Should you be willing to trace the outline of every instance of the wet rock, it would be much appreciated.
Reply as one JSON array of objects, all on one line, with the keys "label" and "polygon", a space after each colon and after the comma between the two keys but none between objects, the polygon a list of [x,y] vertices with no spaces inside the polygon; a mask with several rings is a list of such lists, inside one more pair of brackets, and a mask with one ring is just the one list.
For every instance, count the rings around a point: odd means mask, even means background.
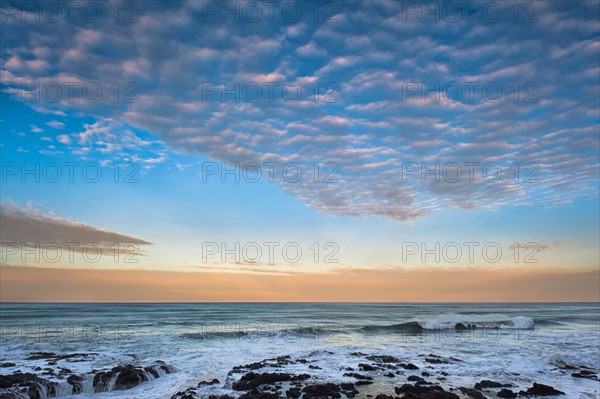
[{"label": "wet rock", "polygon": [[501,398],[512,399],[517,398],[517,394],[511,390],[507,389],[502,389],[498,392],[497,396]]},{"label": "wet rock", "polygon": [[215,385],[220,383],[220,382],[220,381],[216,378],[210,381],[202,381],[197,384],[197,388],[198,387],[209,385]]},{"label": "wet rock", "polygon": [[395,377],[395,374],[390,372],[384,374],[385,377],[389,377],[391,378]]},{"label": "wet rock", "polygon": [[588,370],[580,370],[579,372],[575,372],[571,374],[572,377],[577,378],[583,378],[590,379],[598,381],[598,377],[594,371]]},{"label": "wet rock", "polygon": [[367,356],[366,359],[377,362],[378,363],[396,363],[400,360],[392,356],[384,355],[370,355],[372,356]]},{"label": "wet rock", "polygon": [[300,398],[301,392],[302,391],[298,388],[291,388],[286,391],[286,398],[291,399],[296,399]]},{"label": "wet rock", "polygon": [[424,360],[429,363],[434,364],[447,364],[450,363],[446,360],[438,358],[425,358]]},{"label": "wet rock", "polygon": [[408,384],[404,384],[400,387],[395,387],[395,392],[398,394],[404,393],[405,394],[409,394],[420,395],[432,392],[441,392],[444,390],[440,386],[434,385],[430,386],[414,385]]},{"label": "wet rock", "polygon": [[15,367],[16,365],[15,363],[7,362],[0,364],[0,368],[2,368]]},{"label": "wet rock", "polygon": [[401,363],[400,366],[405,369],[410,370],[417,370],[420,368],[415,365],[411,363]]},{"label": "wet rock", "polygon": [[382,394],[380,394],[376,396],[375,399],[394,399],[394,397],[390,395]]},{"label": "wet rock", "polygon": [[163,362],[159,360],[156,365],[143,368],[128,364],[129,365],[118,366],[106,371],[97,372],[94,376],[93,382],[94,392],[104,392],[111,387],[109,386],[112,379],[115,378],[114,389],[117,390],[125,390],[133,388],[141,383],[149,380],[147,373],[150,373],[153,377],[158,378],[160,375],[156,369],[161,369],[167,374],[171,373],[172,369]]},{"label": "wet rock", "polygon": [[539,384],[534,382],[532,387],[531,387],[525,391],[520,391],[519,394],[521,396],[552,396],[565,395],[565,393],[557,390],[552,387],[543,384]]},{"label": "wet rock", "polygon": [[75,394],[81,393],[82,389],[82,384],[83,378],[77,375],[73,374],[67,378],[67,382],[72,386],[72,393]]},{"label": "wet rock", "polygon": [[291,375],[287,373],[259,373],[249,372],[243,376],[239,381],[235,382],[232,386],[234,390],[251,390],[265,384],[272,384],[276,382],[293,381],[302,381],[310,377],[308,374],[295,375]]},{"label": "wet rock", "polygon": [[314,365],[309,365],[309,368],[312,369],[320,369],[318,370],[322,369],[321,367]]},{"label": "wet rock", "polygon": [[190,392],[196,393],[190,389],[189,389],[184,392],[178,392],[170,397],[172,398],[170,399],[196,399],[194,395]]},{"label": "wet rock", "polygon": [[30,356],[26,360],[30,360],[51,359],[57,356],[55,353],[49,352],[34,352],[30,354]]},{"label": "wet rock", "polygon": [[[20,392],[27,395],[32,399],[43,398],[56,395],[56,383],[39,377],[34,374],[17,372],[10,375],[0,375],[0,389],[10,389],[15,392]],[[13,392],[5,392],[7,395]]]},{"label": "wet rock", "polygon": [[88,357],[97,355],[97,353],[79,353],[63,354],[61,355],[50,352],[32,352],[27,358],[27,360],[49,360],[48,364],[56,364],[57,361],[62,360],[67,360],[73,362],[84,361],[86,360],[81,358],[88,358]]},{"label": "wet rock", "polygon": [[355,387],[353,383],[341,383],[340,386],[341,389],[345,391],[350,391],[355,389]]},{"label": "wet rock", "polygon": [[326,383],[324,384],[315,384],[306,386],[302,390],[303,394],[303,399],[307,399],[334,398],[341,398],[340,392],[340,388],[338,385],[331,383]]},{"label": "wet rock", "polygon": [[398,394],[404,394],[403,398],[408,399],[460,399],[459,396],[453,393],[445,391],[444,389],[439,386],[435,385],[415,385],[405,384],[400,387],[395,387],[395,392]]},{"label": "wet rock", "polygon": [[483,380],[478,383],[475,384],[474,387],[476,390],[480,390],[490,388],[497,388],[512,387],[512,385],[510,384],[504,384],[497,382],[489,380]]},{"label": "wet rock", "polygon": [[265,392],[258,391],[257,389],[254,389],[250,391],[238,397],[240,398],[237,399],[280,399],[279,395],[273,393]]},{"label": "wet rock", "polygon": [[358,366],[361,371],[373,371],[377,370],[377,368],[373,366],[368,364],[360,363]]},{"label": "wet rock", "polygon": [[141,370],[131,365],[128,365],[121,369],[116,379],[115,386],[115,390],[124,390],[132,388],[138,385],[143,382],[148,381],[147,375]]},{"label": "wet rock", "polygon": [[344,376],[348,377],[352,377],[356,379],[363,380],[370,380],[374,379],[370,376],[365,375],[357,373],[344,373]]},{"label": "wet rock", "polygon": [[341,391],[346,397],[351,398],[355,397],[358,393],[356,389],[354,384],[350,383],[341,383],[340,385]]},{"label": "wet rock", "polygon": [[486,399],[486,397],[479,391],[475,389],[463,387],[459,388],[459,390],[470,398],[477,399]]}]

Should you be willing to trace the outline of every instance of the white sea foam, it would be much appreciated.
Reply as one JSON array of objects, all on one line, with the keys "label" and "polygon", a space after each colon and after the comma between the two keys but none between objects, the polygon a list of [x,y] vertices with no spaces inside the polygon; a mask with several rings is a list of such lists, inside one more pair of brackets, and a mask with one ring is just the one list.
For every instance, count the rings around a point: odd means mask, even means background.
[{"label": "white sea foam", "polygon": [[529,329],[534,328],[534,321],[531,317],[521,316],[508,316],[501,314],[467,314],[445,313],[434,316],[417,316],[415,319],[422,328],[426,330],[439,330],[469,328],[493,328],[516,329]]}]

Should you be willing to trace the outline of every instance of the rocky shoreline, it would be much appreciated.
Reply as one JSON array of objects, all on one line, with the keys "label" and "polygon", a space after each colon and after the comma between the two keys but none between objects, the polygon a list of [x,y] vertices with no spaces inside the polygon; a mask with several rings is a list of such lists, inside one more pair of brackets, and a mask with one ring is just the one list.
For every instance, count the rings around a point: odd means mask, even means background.
[{"label": "rocky shoreline", "polygon": [[[129,364],[119,365],[107,370],[93,370],[89,373],[83,375],[77,374],[65,367],[56,367],[59,360],[66,360],[72,362],[82,362],[97,354],[91,353],[87,354],[79,353],[60,355],[48,352],[33,352],[26,360],[45,360],[48,367],[36,367],[36,373],[16,371],[8,375],[0,374],[0,399],[41,399],[76,394],[84,392],[92,392],[96,393],[117,390],[128,390],[144,382],[159,378],[164,375],[173,373],[176,369],[159,360],[152,364],[144,366]],[[16,363],[2,363],[0,368],[15,367]]]},{"label": "rocky shoreline", "polygon": [[[172,396],[171,399],[327,399],[335,398],[414,399],[462,399],[554,397],[565,397],[565,393],[551,386],[532,381],[530,386],[520,388],[514,383],[485,380],[475,383],[473,387],[455,386],[451,383],[452,377],[441,366],[463,361],[452,357],[446,358],[435,355],[419,355],[427,366],[422,368],[389,355],[368,355],[354,351],[351,355],[361,359],[357,368],[345,367],[342,371],[348,382],[333,382],[315,378],[310,373],[311,369],[322,369],[305,358],[293,359],[289,356],[266,359],[260,362],[234,367],[222,383],[218,380],[203,381]],[[563,370],[579,370],[571,374],[575,378],[589,378],[598,380],[597,372],[586,367],[565,366]],[[305,369],[306,372],[284,372],[292,366],[297,370]],[[230,393],[216,393],[225,389],[234,391]]]},{"label": "rocky shoreline", "polygon": [[[448,366],[460,364],[462,359],[428,354],[417,355],[415,363],[388,355],[371,355],[353,351],[350,355],[355,361],[356,367],[345,366],[334,370],[325,370],[309,355],[297,358],[287,355],[263,360],[259,362],[233,367],[222,382],[216,378],[191,385],[172,395],[170,399],[315,399],[319,398],[428,399],[473,399],[566,397],[565,393],[551,386],[534,381],[529,383],[483,379],[471,386],[466,386],[453,382],[455,378],[448,372]],[[33,352],[28,359],[45,361],[48,367],[40,368],[34,373],[15,370],[10,374],[0,374],[0,399],[38,399],[56,397],[86,392],[93,393],[128,390],[177,371],[163,361],[158,360],[151,364],[143,365],[129,363],[102,370],[94,370],[84,375],[73,373],[69,368],[57,366],[58,361],[81,362],[96,354],[77,353],[61,355],[43,352]],[[598,381],[598,371],[585,366],[561,365],[557,370],[574,378],[582,378]],[[15,368],[16,363],[2,363],[0,369]],[[326,356],[334,352],[320,351],[317,356]]]}]

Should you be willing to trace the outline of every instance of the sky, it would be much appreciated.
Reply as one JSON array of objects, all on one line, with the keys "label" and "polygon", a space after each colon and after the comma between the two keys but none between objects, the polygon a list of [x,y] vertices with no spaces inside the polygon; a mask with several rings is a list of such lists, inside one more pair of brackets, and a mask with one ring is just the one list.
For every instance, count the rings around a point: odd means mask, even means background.
[{"label": "sky", "polygon": [[1,85],[0,300],[11,301],[600,301],[599,161],[600,125],[600,4],[596,1],[459,2],[359,1],[330,2],[200,1],[157,2],[1,2]]}]

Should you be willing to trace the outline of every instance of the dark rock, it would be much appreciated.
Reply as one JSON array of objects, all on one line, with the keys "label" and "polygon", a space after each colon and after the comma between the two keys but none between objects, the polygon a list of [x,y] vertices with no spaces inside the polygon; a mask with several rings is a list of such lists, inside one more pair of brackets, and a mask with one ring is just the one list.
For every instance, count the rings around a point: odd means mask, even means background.
[{"label": "dark rock", "polygon": [[435,357],[437,358],[425,358],[425,361],[432,364],[446,364],[450,363],[446,360],[442,359]]},{"label": "dark rock", "polygon": [[350,391],[355,389],[355,387],[353,383],[341,383],[340,386],[341,389],[345,391]]},{"label": "dark rock", "polygon": [[359,380],[354,384],[358,386],[369,385],[373,384],[374,383],[370,380]]},{"label": "dark rock", "polygon": [[127,365],[121,370],[117,376],[115,383],[115,390],[123,390],[130,389],[138,385],[143,382],[148,381],[148,377],[142,370],[131,365]]},{"label": "dark rock", "polygon": [[72,393],[75,394],[81,393],[82,388],[82,384],[83,378],[77,375],[73,374],[67,378],[67,382],[72,386]]},{"label": "dark rock", "polygon": [[2,368],[15,367],[16,365],[15,363],[7,362],[0,364],[0,368]]},{"label": "dark rock", "polygon": [[342,392],[346,397],[351,398],[355,397],[358,393],[353,383],[341,383],[340,386]]},{"label": "dark rock", "polygon": [[358,366],[361,371],[373,371],[377,370],[377,368],[373,366],[368,364],[360,363]]},{"label": "dark rock", "polygon": [[376,396],[375,399],[394,399],[394,397],[390,395],[382,394],[380,394]]},{"label": "dark rock", "polygon": [[143,368],[128,364],[129,365],[118,366],[106,371],[101,371],[96,373],[93,380],[94,392],[104,392],[109,388],[109,384],[112,378],[116,376],[114,390],[125,390],[133,388],[141,383],[149,380],[147,373],[152,374],[156,379],[161,375],[156,371],[156,367],[164,370],[167,374],[172,372],[171,368],[161,361],[157,361],[156,365]]},{"label": "dark rock", "polygon": [[338,385],[331,383],[324,384],[317,384],[305,386],[302,390],[303,394],[303,399],[318,399],[326,397],[327,398],[341,398],[340,392],[340,388]]},{"label": "dark rock", "polygon": [[419,368],[415,365],[411,363],[405,364],[407,363],[401,363],[400,366],[405,369],[410,370],[418,370]]},{"label": "dark rock", "polygon": [[395,374],[390,372],[384,374],[385,377],[389,377],[391,378],[395,377]]},{"label": "dark rock", "polygon": [[314,365],[309,365],[309,368],[312,369],[322,369],[321,367]]},{"label": "dark rock", "polygon": [[459,388],[459,390],[470,398],[477,399],[486,399],[486,397],[479,391],[475,389],[463,387]]},{"label": "dark rock", "polygon": [[357,373],[344,373],[344,376],[351,377],[362,380],[372,380],[373,378],[369,376]]},{"label": "dark rock", "polygon": [[498,397],[503,398],[512,399],[517,398],[517,394],[511,390],[506,389],[502,389],[497,393]]},{"label": "dark rock", "polygon": [[434,385],[430,386],[414,385],[408,384],[404,384],[400,387],[395,387],[395,392],[398,394],[402,393],[420,395],[432,392],[441,392],[444,390],[440,386]]},{"label": "dark rock", "polygon": [[513,385],[509,384],[504,384],[489,380],[483,380],[473,386],[476,390],[480,390],[490,388],[499,388],[510,387]]},{"label": "dark rock", "polygon": [[146,367],[143,369],[150,374],[155,378],[159,378],[160,376],[160,375],[156,369],[150,366]]},{"label": "dark rock", "polygon": [[86,358],[90,356],[97,355],[97,353],[80,353],[64,354],[60,355],[50,352],[33,352],[28,356],[27,360],[39,360],[44,359],[49,360],[48,364],[56,364],[56,362],[60,360],[79,361],[84,361],[84,359],[72,360],[78,358]]},{"label": "dark rock", "polygon": [[578,372],[572,373],[571,376],[575,378],[583,378],[590,379],[598,381],[598,377],[595,372],[594,372],[590,370],[581,370]]},{"label": "dark rock", "polygon": [[366,359],[380,363],[396,363],[400,360],[392,356],[384,355],[370,355],[372,356],[367,356]]},{"label": "dark rock", "polygon": [[31,399],[35,399],[56,396],[56,383],[37,376],[32,373],[25,373],[17,372],[10,375],[0,375],[0,389],[12,388],[12,390],[27,394]]},{"label": "dark rock", "polygon": [[197,384],[197,388],[198,387],[209,385],[215,385],[220,383],[220,381],[218,379],[214,378],[213,380],[209,381],[202,381]]},{"label": "dark rock", "polygon": [[285,373],[259,373],[249,372],[243,376],[239,381],[235,382],[232,386],[234,390],[251,390],[263,384],[272,384],[276,382],[291,381],[302,381],[310,377],[308,374],[292,375]]},{"label": "dark rock", "polygon": [[272,393],[265,392],[261,392],[255,389],[252,390],[238,397],[240,398],[237,399],[280,399],[279,395]]},{"label": "dark rock", "polygon": [[55,353],[49,352],[34,352],[30,354],[30,355],[27,359],[27,360],[31,360],[50,359],[55,358],[57,355]]},{"label": "dark rock", "polygon": [[407,378],[408,381],[420,382],[424,382],[425,380],[422,378],[416,375],[412,375]]},{"label": "dark rock", "polygon": [[298,388],[291,388],[286,391],[286,398],[292,399],[296,399],[300,398],[301,392],[302,391]]},{"label": "dark rock", "polygon": [[532,387],[525,391],[520,391],[519,394],[521,396],[552,396],[565,395],[565,393],[557,390],[550,386],[539,384],[534,382]]}]

